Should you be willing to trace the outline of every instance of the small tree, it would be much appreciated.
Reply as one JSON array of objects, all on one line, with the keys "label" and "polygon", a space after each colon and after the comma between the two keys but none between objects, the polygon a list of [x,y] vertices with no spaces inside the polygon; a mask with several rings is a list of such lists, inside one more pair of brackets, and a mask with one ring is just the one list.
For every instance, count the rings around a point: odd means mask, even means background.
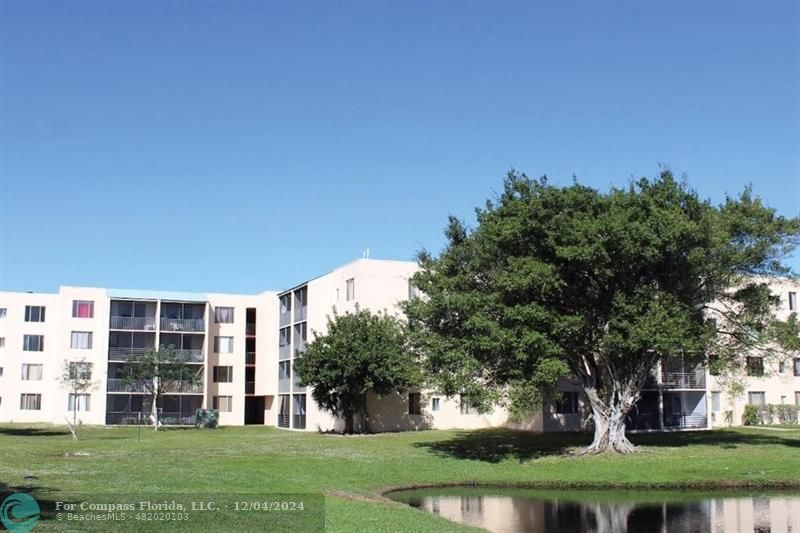
[{"label": "small tree", "polygon": [[72,412],[73,416],[71,424],[68,424],[74,440],[78,440],[78,427],[77,412],[79,400],[79,395],[85,394],[94,388],[95,383],[92,379],[92,370],[93,364],[83,359],[77,361],[65,361],[62,371],[60,382],[68,388],[73,401]]},{"label": "small tree", "polygon": [[126,363],[124,369],[124,383],[137,392],[145,392],[150,396],[151,416],[154,426],[154,430],[158,430],[158,410],[160,398],[166,393],[178,391],[180,387],[187,385],[191,386],[199,382],[202,369],[198,370],[192,369],[176,351],[174,346],[170,345],[156,350],[148,350],[129,359]]},{"label": "small tree", "polygon": [[354,415],[366,413],[366,396],[369,391],[382,395],[405,390],[418,384],[421,376],[419,366],[406,345],[404,326],[395,318],[385,313],[374,314],[357,308],[355,312],[338,315],[335,310],[333,318],[328,317],[327,334],[321,335],[316,334],[314,340],[308,344],[306,352],[293,365],[303,384],[313,387],[312,397],[321,408],[345,420],[344,433],[354,432]]}]

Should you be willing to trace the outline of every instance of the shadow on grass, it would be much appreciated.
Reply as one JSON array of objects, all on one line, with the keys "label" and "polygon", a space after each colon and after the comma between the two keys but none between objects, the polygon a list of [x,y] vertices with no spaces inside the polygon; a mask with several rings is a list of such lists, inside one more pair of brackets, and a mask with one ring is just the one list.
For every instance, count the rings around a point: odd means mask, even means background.
[{"label": "shadow on grass", "polygon": [[37,486],[11,486],[0,481],[0,503],[10,495],[16,493],[25,493],[33,497],[39,506],[40,510],[40,519],[45,520],[54,519],[56,512],[56,500],[50,498],[46,494],[58,492],[55,489]]},{"label": "shadow on grass", "polygon": [[416,443],[415,446],[425,448],[440,456],[497,463],[509,459],[515,459],[521,462],[546,456],[571,454],[574,448],[589,445],[592,436],[587,433],[536,433],[528,431],[497,428],[458,432],[455,437],[448,440]]},{"label": "shadow on grass", "polygon": [[[427,449],[438,456],[495,463],[511,459],[521,462],[544,457],[571,455],[591,442],[592,434],[584,432],[537,433],[530,431],[497,428],[458,432],[452,439],[417,443],[413,446]],[[672,432],[627,435],[633,443],[648,448],[693,446],[697,445],[716,446],[726,449],[736,448],[740,445],[760,446],[767,445],[779,445],[800,448],[800,439],[774,434],[765,434],[728,430],[712,430],[708,431]]]},{"label": "shadow on grass", "polygon": [[36,436],[41,437],[70,435],[70,432],[66,429],[43,428],[9,427],[0,427],[0,435],[17,436]]}]

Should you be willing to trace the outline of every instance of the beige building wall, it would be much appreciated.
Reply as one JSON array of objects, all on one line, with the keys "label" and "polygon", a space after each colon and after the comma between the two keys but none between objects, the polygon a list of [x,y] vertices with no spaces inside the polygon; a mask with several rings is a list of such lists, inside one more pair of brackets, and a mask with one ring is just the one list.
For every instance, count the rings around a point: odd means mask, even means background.
[{"label": "beige building wall", "polygon": [[[744,393],[732,397],[726,390],[725,382],[710,375],[708,391],[712,424],[714,428],[728,425],[725,415],[726,410],[733,413],[733,425],[741,425],[744,409],[751,397],[751,393],[764,393],[765,403],[778,405],[783,404],[800,405],[800,374],[800,353],[793,356],[764,358],[764,373],[762,377],[748,376],[743,372],[741,378],[745,386]],[[781,299],[775,311],[776,318],[786,320],[792,312],[800,315],[800,282],[792,279],[770,280],[771,291]],[[719,402],[713,402],[714,393],[719,393]],[[790,293],[793,295],[790,309]]]}]

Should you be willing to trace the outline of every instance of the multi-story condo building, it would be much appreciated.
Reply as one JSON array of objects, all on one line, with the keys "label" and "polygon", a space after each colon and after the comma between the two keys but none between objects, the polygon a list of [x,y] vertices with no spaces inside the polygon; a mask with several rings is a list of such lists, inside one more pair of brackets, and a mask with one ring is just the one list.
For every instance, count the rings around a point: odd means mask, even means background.
[{"label": "multi-story condo building", "polygon": [[[258,424],[297,430],[338,430],[343,424],[316,406],[307,387],[301,387],[292,365],[316,333],[325,333],[328,318],[334,312],[345,313],[360,308],[400,314],[399,304],[416,293],[409,280],[418,267],[415,262],[360,259],[284,291],[268,291],[253,295],[215,294],[71,287],[63,287],[55,294],[0,292],[0,422],[40,422],[63,423],[76,407],[83,424],[136,424],[150,417],[149,395],[124,381],[125,360],[143,351],[161,346],[173,346],[196,372],[196,381],[175,384],[160,401],[160,419],[163,424],[192,424],[197,408],[217,409],[222,425]],[[721,384],[703,368],[677,359],[656,370],[629,422],[631,428],[642,430],[704,428],[740,422],[745,403],[800,403],[800,358],[781,364],[751,358],[744,395],[729,398]],[[510,425],[506,411],[499,408],[489,413],[477,413],[466,398],[448,398],[430,390],[378,397],[372,394],[367,397],[367,418],[359,423],[373,432],[431,428],[472,428]],[[582,429],[588,411],[577,386],[566,379],[561,382],[562,397],[544,404],[541,412],[519,426],[539,432]],[[72,394],[60,380],[67,364],[90,362],[94,387],[85,393]],[[777,313],[783,318],[797,310],[800,284],[791,280],[775,280],[773,290],[782,297]]]}]

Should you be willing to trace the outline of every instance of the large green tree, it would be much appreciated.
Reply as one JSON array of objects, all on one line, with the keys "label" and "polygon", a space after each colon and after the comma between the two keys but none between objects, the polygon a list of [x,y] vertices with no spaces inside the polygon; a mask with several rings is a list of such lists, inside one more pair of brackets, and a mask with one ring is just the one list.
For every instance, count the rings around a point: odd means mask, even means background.
[{"label": "large green tree", "polygon": [[729,197],[720,205],[713,205],[665,170],[656,180],[643,179],[605,193],[576,183],[563,188],[510,172],[498,197],[477,211],[477,227],[470,229],[452,216],[446,229],[447,245],[437,258],[424,251],[419,254],[420,268],[413,281],[425,296],[408,302],[409,325],[432,378],[445,394],[466,393],[483,408],[498,402],[507,404],[516,417],[530,412],[561,375],[570,374],[579,381],[592,410],[594,441],[586,452],[612,451],[626,453],[635,449],[625,436],[625,420],[658,362],[680,353],[699,360],[711,359],[718,370],[740,364],[742,354],[775,346],[773,332],[786,331],[773,322],[774,300],[763,277],[788,274],[781,261],[797,242],[799,220],[780,217],[747,190],[736,197]]},{"label": "large green tree", "polygon": [[316,336],[308,345],[305,353],[294,362],[294,369],[303,384],[313,387],[312,395],[319,407],[345,420],[345,433],[352,433],[354,429],[354,416],[366,414],[366,394],[371,391],[379,395],[406,390],[420,383],[420,366],[407,346],[404,325],[394,317],[385,313],[373,313],[368,310],[356,309],[355,313],[337,314],[328,318],[327,333]]}]

